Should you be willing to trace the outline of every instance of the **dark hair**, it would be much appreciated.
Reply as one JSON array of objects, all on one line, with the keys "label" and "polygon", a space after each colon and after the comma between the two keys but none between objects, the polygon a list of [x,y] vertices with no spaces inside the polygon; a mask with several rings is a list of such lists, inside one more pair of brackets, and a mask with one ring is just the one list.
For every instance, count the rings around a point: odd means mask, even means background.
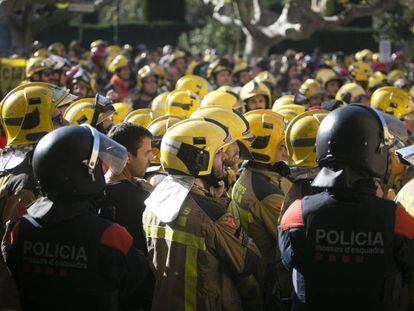
[{"label": "dark hair", "polygon": [[127,122],[123,122],[116,125],[109,131],[108,136],[110,138],[122,145],[134,156],[136,156],[136,152],[142,142],[143,138],[147,137],[152,139],[152,134],[145,128],[136,124]]}]

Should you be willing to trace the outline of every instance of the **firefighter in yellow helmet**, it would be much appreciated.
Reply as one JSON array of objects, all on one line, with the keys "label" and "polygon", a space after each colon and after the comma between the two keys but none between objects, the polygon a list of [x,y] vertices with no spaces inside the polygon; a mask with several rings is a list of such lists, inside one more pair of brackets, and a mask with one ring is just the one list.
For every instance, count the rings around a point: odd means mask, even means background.
[{"label": "firefighter in yellow helmet", "polygon": [[245,102],[246,106],[246,111],[249,111],[257,109],[265,109],[270,108],[271,103],[272,99],[271,96],[270,91],[267,86],[263,83],[252,80],[242,87],[240,94],[241,99]]},{"label": "firefighter in yellow helmet", "polygon": [[387,76],[388,83],[391,85],[392,85],[399,79],[407,78],[406,77],[406,75],[404,71],[397,69],[390,71]]},{"label": "firefighter in yellow helmet", "polygon": [[318,190],[311,187],[311,183],[319,171],[318,163],[316,161],[316,154],[315,147],[316,137],[319,126],[323,119],[328,113],[328,111],[321,110],[305,111],[296,117],[288,124],[286,131],[285,142],[289,159],[290,173],[289,178],[293,183],[291,188],[285,197],[282,207],[281,217],[286,210],[296,199],[300,199],[307,195],[315,194]]},{"label": "firefighter in yellow helmet", "polygon": [[164,115],[159,117],[155,119],[149,124],[147,128],[153,136],[152,143],[152,152],[154,156],[152,160],[151,165],[146,171],[145,178],[152,186],[156,186],[168,175],[166,171],[164,171],[161,165],[160,158],[160,150],[161,142],[162,138],[170,127],[184,119],[180,117]]},{"label": "firefighter in yellow helmet", "polygon": [[242,310],[241,298],[236,286],[237,279],[257,273],[257,266],[260,256],[256,247],[249,237],[235,225],[233,216],[213,199],[218,194],[215,186],[223,177],[223,162],[226,156],[222,148],[232,141],[226,127],[217,122],[211,122],[201,118],[183,120],[168,129],[161,142],[161,164],[169,174],[153,191],[145,203],[147,207],[143,217],[144,230],[146,235],[150,262],[156,281],[153,300],[152,310],[165,310],[173,306],[177,310]]},{"label": "firefighter in yellow helmet", "polygon": [[326,91],[326,95],[331,99],[335,98],[335,96],[339,89],[342,85],[343,83],[343,79],[339,76],[337,74],[333,69],[328,68],[324,68],[319,70],[318,70],[316,74],[316,79]]},{"label": "firefighter in yellow helmet", "polygon": [[55,42],[51,44],[50,44],[48,48],[48,51],[50,54],[62,57],[65,57],[66,53],[66,50],[64,44],[60,42]]},{"label": "firefighter in yellow helmet", "polygon": [[193,112],[199,108],[200,104],[200,100],[196,94],[188,90],[175,90],[168,95],[167,99],[167,103],[166,114],[169,115],[177,116],[185,118],[189,118]]},{"label": "firefighter in yellow helmet", "polygon": [[371,50],[367,49],[362,49],[364,50],[358,51],[355,55],[355,60],[358,62],[368,62],[368,63],[373,61],[373,53]]},{"label": "firefighter in yellow helmet", "polygon": [[369,97],[365,91],[359,84],[353,83],[345,83],[338,91],[338,92],[335,97],[336,100],[340,100],[345,102],[349,104],[350,103],[362,103],[366,105],[370,105],[370,101]]},{"label": "firefighter in yellow helmet", "polygon": [[208,66],[206,76],[209,81],[215,86],[215,89],[225,85],[232,85],[232,79],[231,74],[235,65],[225,58],[219,58],[214,61]]},{"label": "firefighter in yellow helmet", "polygon": [[[39,192],[32,168],[32,157],[35,146],[42,137],[55,128],[62,125],[60,115],[57,107],[72,101],[77,98],[67,91],[50,84],[38,82],[34,82],[18,86],[7,94],[0,103],[0,121],[7,138],[7,146],[3,151],[0,163],[0,216],[0,235],[4,236],[6,225],[9,221],[13,223],[16,219],[26,213],[26,207],[39,196]],[[3,308],[3,303],[8,303],[7,309],[20,310],[16,290],[13,281],[1,257],[0,264],[0,299]]]},{"label": "firefighter in yellow helmet", "polygon": [[354,82],[360,85],[365,89],[367,86],[369,77],[372,75],[372,71],[371,67],[368,63],[364,62],[354,62],[349,68],[349,73]]},{"label": "firefighter in yellow helmet", "polygon": [[200,107],[204,107],[215,106],[224,107],[237,110],[242,113],[246,112],[245,111],[245,105],[239,96],[235,93],[231,91],[217,90],[210,92],[205,96],[201,102]]},{"label": "firefighter in yellow helmet", "polygon": [[33,57],[28,60],[26,64],[26,79],[31,82],[50,82],[51,69],[52,65],[52,64],[48,58],[37,57]]},{"label": "firefighter in yellow helmet", "polygon": [[133,93],[133,108],[136,109],[149,108],[151,103],[158,94],[158,87],[159,75],[149,66],[147,65],[138,70],[137,77],[137,83],[138,91]]},{"label": "firefighter in yellow helmet", "polygon": [[240,216],[241,226],[256,243],[262,255],[258,279],[264,294],[265,310],[283,310],[282,299],[289,298],[291,293],[289,274],[281,265],[278,243],[277,222],[284,197],[290,186],[290,182],[283,176],[289,174],[289,169],[285,163],[286,153],[284,142],[284,130],[285,124],[281,116],[270,110],[259,109],[248,112],[244,115],[249,123],[251,133],[254,137],[253,141],[242,140],[242,142],[249,151],[250,160],[244,165],[244,169],[233,188],[231,204],[237,208]]},{"label": "firefighter in yellow helmet", "polygon": [[165,115],[167,111],[167,99],[170,92],[163,92],[155,97],[151,103],[151,110],[155,112],[159,115]]},{"label": "firefighter in yellow helmet", "polygon": [[195,118],[200,117],[214,120],[228,127],[230,134],[235,141],[227,146],[223,149],[227,155],[227,158],[224,162],[226,166],[226,175],[224,180],[225,182],[226,189],[230,189],[234,184],[237,178],[238,165],[240,161],[240,153],[243,157],[247,157],[248,151],[240,141],[242,139],[248,140],[254,138],[250,133],[249,124],[242,114],[234,110],[228,108],[216,106],[208,106],[206,107],[202,107],[196,110],[191,116],[191,118]]},{"label": "firefighter in yellow helmet", "polygon": [[274,111],[282,106],[295,104],[295,96],[293,95],[284,95],[275,100],[274,104],[273,102],[272,110]]},{"label": "firefighter in yellow helmet", "polygon": [[176,67],[178,70],[180,74],[180,76],[185,74],[185,73],[187,66],[187,60],[185,52],[180,50],[177,50],[170,55],[168,59],[168,65],[171,66]]},{"label": "firefighter in yellow helmet", "polygon": [[142,109],[135,110],[131,112],[124,118],[124,122],[130,122],[141,126],[147,128],[150,123],[154,120],[160,116],[155,112],[150,109],[146,108]]},{"label": "firefighter in yellow helmet", "polygon": [[290,105],[285,105],[272,108],[273,111],[277,113],[283,117],[286,124],[287,124],[291,121],[297,116],[302,113],[306,111],[306,107],[302,105],[292,104],[288,104]]},{"label": "firefighter in yellow helmet", "polygon": [[113,104],[114,110],[115,108],[115,112],[112,116],[112,119],[113,125],[123,122],[124,118],[131,112],[132,108],[132,107],[130,104],[122,102],[117,103]]},{"label": "firefighter in yellow helmet", "polygon": [[273,97],[275,96],[277,81],[274,75],[268,71],[266,70],[267,71],[262,71],[259,73],[257,75],[254,79],[255,81],[264,83],[269,89]]},{"label": "firefighter in yellow helmet", "polygon": [[232,72],[233,81],[233,85],[241,87],[247,83],[251,80],[250,72],[250,68],[247,63],[246,63],[242,61],[240,62],[235,64],[235,65]]},{"label": "firefighter in yellow helmet", "polygon": [[377,89],[388,85],[387,78],[387,76],[383,73],[380,71],[375,71],[370,77],[368,81],[368,90],[371,94]]},{"label": "firefighter in yellow helmet", "polygon": [[317,80],[313,79],[307,79],[300,87],[298,92],[302,94],[308,99],[309,103],[309,107],[311,107],[320,106],[324,100],[325,95],[325,91],[321,86]]},{"label": "firefighter in yellow helmet", "polygon": [[384,112],[391,114],[397,118],[401,118],[405,116],[414,112],[414,104],[408,93],[402,90],[391,86],[386,87],[382,87],[378,89],[372,94],[371,99],[371,107],[375,108]]},{"label": "firefighter in yellow helmet", "polygon": [[176,90],[188,90],[194,93],[202,100],[204,97],[208,92],[210,88],[208,81],[201,77],[194,75],[185,75],[178,80],[175,87]]},{"label": "firefighter in yellow helmet", "polygon": [[131,70],[129,66],[129,61],[127,57],[123,55],[118,55],[112,60],[108,66],[108,71],[113,74],[109,82],[110,86],[109,87],[113,89],[118,95],[118,100],[123,102],[125,98],[131,91],[133,86],[131,82]]},{"label": "firefighter in yellow helmet", "polygon": [[72,103],[66,110],[63,116],[66,121],[71,125],[75,125],[88,124],[94,127],[103,133],[107,133],[113,125],[111,116],[115,113],[115,109],[111,102],[106,98],[98,95],[97,98],[86,98],[78,100]]}]

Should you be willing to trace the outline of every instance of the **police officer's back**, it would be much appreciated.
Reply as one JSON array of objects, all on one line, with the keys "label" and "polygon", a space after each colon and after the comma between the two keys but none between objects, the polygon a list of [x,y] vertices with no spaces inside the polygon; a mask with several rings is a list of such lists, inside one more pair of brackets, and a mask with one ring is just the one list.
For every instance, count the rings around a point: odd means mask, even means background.
[{"label": "police officer's back", "polygon": [[376,197],[376,187],[373,177],[382,177],[387,171],[388,151],[393,142],[386,127],[385,119],[377,112],[364,105],[350,105],[331,112],[322,122],[318,131],[316,143],[317,159],[322,168],[312,184],[327,189],[324,192],[295,201],[289,208],[283,217],[280,225],[281,235],[279,243],[285,265],[294,270],[293,277],[295,288],[295,310],[326,310],[332,308],[336,310],[396,310],[401,302],[401,289],[411,277],[413,264],[411,241],[414,236],[414,219],[394,202]]},{"label": "police officer's back", "polygon": [[6,254],[6,262],[10,268],[16,281],[24,310],[116,310],[120,308],[124,299],[139,283],[145,274],[147,265],[144,257],[133,248],[133,239],[123,227],[100,218],[95,213],[94,197],[100,196],[106,186],[101,165],[101,158],[112,169],[119,172],[125,164],[126,152],[124,148],[107,138],[91,127],[69,126],[54,131],[43,138],[39,143],[33,155],[34,174],[43,192],[46,196],[35,201],[28,209],[28,214],[18,220],[11,230],[10,244]]}]

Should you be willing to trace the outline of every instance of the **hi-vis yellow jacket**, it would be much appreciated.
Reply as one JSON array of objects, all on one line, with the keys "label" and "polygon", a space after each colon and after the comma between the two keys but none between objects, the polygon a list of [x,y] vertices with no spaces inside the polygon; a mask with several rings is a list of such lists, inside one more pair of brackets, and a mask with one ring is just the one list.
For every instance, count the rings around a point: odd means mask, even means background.
[{"label": "hi-vis yellow jacket", "polygon": [[237,290],[236,283],[242,278],[256,272],[260,258],[259,251],[250,238],[242,231],[236,227],[233,217],[221,206],[194,186],[184,202],[176,219],[169,223],[164,223],[147,208],[143,216],[144,229],[146,234],[150,262],[156,279],[153,301],[152,310],[181,310],[185,311],[204,310],[241,310],[241,297]]}]

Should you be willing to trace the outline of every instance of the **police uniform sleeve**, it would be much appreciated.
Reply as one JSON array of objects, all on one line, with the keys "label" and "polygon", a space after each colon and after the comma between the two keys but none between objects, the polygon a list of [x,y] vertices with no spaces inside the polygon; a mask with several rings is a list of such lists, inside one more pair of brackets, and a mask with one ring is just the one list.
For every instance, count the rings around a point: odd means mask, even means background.
[{"label": "police uniform sleeve", "polygon": [[303,274],[303,269],[305,245],[304,223],[303,222],[301,200],[296,200],[288,209],[282,218],[279,228],[279,245],[282,261],[286,268],[290,270],[294,268]]},{"label": "police uniform sleeve", "polygon": [[254,243],[241,229],[237,227],[232,216],[229,213],[225,213],[216,220],[214,230],[214,247],[217,254],[223,261],[227,263],[233,274],[239,277],[245,277],[251,274],[256,274],[259,265],[260,253],[257,247]]},{"label": "police uniform sleeve", "polygon": [[119,281],[121,285],[121,300],[125,300],[139,285],[144,279],[148,271],[148,263],[146,258],[142,252],[133,247],[133,238],[124,227],[114,223],[109,226],[102,234],[100,242],[105,252],[114,259],[116,267],[115,270],[118,274]]},{"label": "police uniform sleeve", "polygon": [[394,241],[394,255],[395,259],[401,270],[403,278],[406,283],[414,283],[414,219],[402,206],[398,206],[395,211],[395,219],[394,232],[395,236]]}]

